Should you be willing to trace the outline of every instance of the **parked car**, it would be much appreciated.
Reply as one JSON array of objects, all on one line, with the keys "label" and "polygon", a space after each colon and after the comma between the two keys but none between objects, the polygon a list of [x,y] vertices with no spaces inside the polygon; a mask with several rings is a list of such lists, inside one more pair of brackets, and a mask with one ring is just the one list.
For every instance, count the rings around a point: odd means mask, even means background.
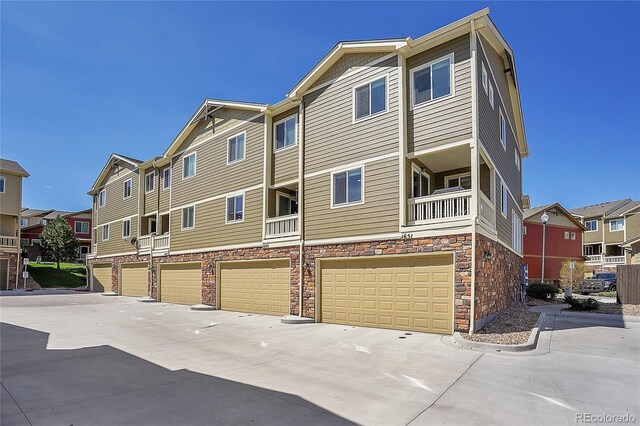
[{"label": "parked car", "polygon": [[616,273],[599,273],[585,280],[580,286],[580,292],[584,295],[592,293],[604,292],[609,291],[616,291]]}]

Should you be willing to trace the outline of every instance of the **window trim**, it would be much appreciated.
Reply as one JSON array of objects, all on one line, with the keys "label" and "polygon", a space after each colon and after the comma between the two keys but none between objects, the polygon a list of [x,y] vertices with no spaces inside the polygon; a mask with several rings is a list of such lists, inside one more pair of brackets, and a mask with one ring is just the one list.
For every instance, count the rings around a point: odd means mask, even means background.
[{"label": "window trim", "polygon": [[[507,145],[507,140],[506,142],[507,134],[506,121],[504,115],[501,108],[499,110],[499,123],[500,129],[499,127],[500,135],[500,141],[505,151],[506,151]],[[504,131],[503,133],[503,129],[504,127]]]},{"label": "window trim", "polygon": [[[360,123],[361,122],[384,114],[389,111],[389,73],[387,73],[382,76],[378,76],[361,83],[357,85],[352,87],[352,124]],[[356,111],[356,90],[365,86],[370,85],[375,82],[383,79],[385,80],[385,109],[369,115],[357,118]],[[369,102],[370,112],[371,110],[371,88],[369,91],[370,95]]]},{"label": "window trim", "polygon": [[[151,193],[155,191],[155,170],[148,173],[145,173],[144,182],[145,190],[145,194]],[[153,175],[153,178],[151,182],[152,182],[151,189],[147,189],[147,178],[149,175]]]},{"label": "window trim", "polygon": [[571,240],[576,240],[576,232],[571,232]]},{"label": "window trim", "polygon": [[[110,235],[110,224],[106,224],[102,225],[102,241],[109,241]],[[106,239],[104,238],[105,234],[105,228],[107,237]]]},{"label": "window trim", "polygon": [[494,94],[494,90],[493,85],[490,81],[489,84],[488,94],[490,106],[491,106],[493,110],[495,107]]},{"label": "window trim", "polygon": [[[132,194],[132,179],[130,178],[123,182],[123,200],[125,200],[131,198]],[[129,195],[127,196],[125,196],[126,190],[125,191],[127,182],[129,182]]]},{"label": "window trim", "polygon": [[501,214],[506,218],[508,214],[508,190],[506,186],[501,181]]},{"label": "window trim", "polygon": [[[614,219],[609,221],[609,232],[615,232],[624,231],[625,227],[625,224],[624,219],[623,219],[617,218],[619,219]],[[618,222],[621,221],[622,223],[622,228],[613,230],[612,227],[612,223],[617,222]]]},{"label": "window trim", "polygon": [[[413,110],[435,102],[444,100],[455,96],[454,61],[454,51],[449,54],[441,57],[429,62],[410,69],[409,84],[410,82],[410,110]],[[414,75],[418,72],[446,59],[450,59],[450,93],[446,95],[417,104],[415,103],[414,84]],[[430,73],[432,83],[432,77],[433,73]]]},{"label": "window trim", "polygon": [[444,177],[445,188],[450,188],[449,183],[449,179],[454,178],[459,178],[457,179],[464,177],[471,177],[471,172],[465,172],[463,173],[456,174],[450,175],[448,175]]},{"label": "window trim", "polygon": [[[244,222],[246,216],[245,212],[246,196],[245,192],[239,192],[241,193],[236,193],[225,197],[225,224],[231,224],[240,223]],[[228,200],[231,198],[235,198],[241,195],[242,195],[242,219],[229,221],[228,218]]]},{"label": "window trim", "polygon": [[563,236],[565,240],[569,240],[570,238],[570,232],[568,231],[564,231],[564,235]]},{"label": "window trim", "polygon": [[[29,226],[29,218],[21,217],[20,220],[20,226],[23,227]],[[23,221],[26,221],[26,224],[23,224]]]},{"label": "window trim", "polygon": [[[272,142],[273,148],[273,153],[281,152],[294,147],[298,146],[298,132],[299,128],[298,123],[298,113],[293,114],[288,116],[274,123],[273,124]],[[276,129],[277,125],[286,122],[292,118],[296,119],[295,120],[295,128],[294,132],[295,136],[295,140],[293,145],[285,146],[281,148],[277,148],[276,137]]]},{"label": "window trim", "polygon": [[[330,208],[333,209],[348,207],[365,204],[365,163],[359,165],[332,171],[330,179]],[[361,201],[349,203],[348,201],[344,203],[340,204],[334,204],[334,175],[347,172],[357,169],[361,169]],[[347,192],[348,194],[348,187]]]},{"label": "window trim", "polygon": [[[187,180],[192,178],[196,176],[197,174],[197,152],[195,151],[191,153],[182,157],[183,162],[182,163],[182,180]],[[193,166],[194,171],[193,175],[187,176],[185,178],[185,160],[189,157],[190,157],[193,156],[194,160],[194,168]]]},{"label": "window trim", "polygon": [[482,68],[481,73],[481,82],[483,87],[485,91],[485,93],[488,93],[488,84],[489,82],[488,75],[484,62],[481,63]]},{"label": "window trim", "polygon": [[527,234],[527,227],[525,224],[523,227],[523,236]]},{"label": "window trim", "polygon": [[584,231],[587,232],[597,232],[598,230],[598,221],[597,219],[593,219],[591,220],[586,220],[584,223],[586,229],[587,228],[587,222],[595,222],[595,229],[591,230],[587,229]]},{"label": "window trim", "polygon": [[5,193],[6,184],[6,180],[4,176],[0,176],[0,180],[2,183],[2,187],[0,191],[0,193]]},{"label": "window trim", "polygon": [[521,160],[517,149],[514,149],[514,160],[518,171],[520,171],[521,164]]},{"label": "window trim", "polygon": [[[171,166],[168,166],[163,169],[162,170],[162,175],[163,181],[162,190],[166,190],[171,188],[171,184],[172,170]],[[168,180],[169,184],[167,186],[167,178],[166,174],[168,170],[169,174],[169,178]]]},{"label": "window trim", "polygon": [[[231,137],[227,138],[227,149],[226,164],[229,165],[235,164],[244,160],[245,160],[246,156],[246,142],[247,138],[246,135],[246,130],[241,132],[240,132]],[[242,158],[239,158],[232,161],[229,161],[229,145],[231,140],[238,137],[238,136],[243,135],[243,154]]]},{"label": "window trim", "polygon": [[[107,198],[106,189],[104,188],[98,191],[98,208],[101,208],[106,206]],[[102,194],[104,194],[104,202],[101,203],[102,199]]]},{"label": "window trim", "polygon": [[[280,206],[279,199],[280,197],[287,198],[291,201],[295,201],[297,204],[298,200],[297,197],[294,196],[287,193],[282,192],[276,190],[276,215],[277,217],[281,217],[280,212]],[[244,213],[243,211],[243,215],[244,217]],[[289,215],[293,215],[295,214],[291,214]],[[299,213],[294,213],[297,214]]]},{"label": "window trim", "polygon": [[[79,234],[89,234],[90,232],[90,222],[86,221],[75,221],[74,224],[74,233]],[[87,232],[82,232],[82,228],[79,232],[77,229],[77,225],[80,224],[86,224],[87,228]]]},{"label": "window trim", "polygon": [[[181,232],[182,231],[187,231],[195,229],[196,225],[196,204],[191,204],[185,206],[181,208],[180,225]],[[189,227],[184,227],[184,214],[185,210],[191,208],[193,208],[193,225]]]},{"label": "window trim", "polygon": [[[429,174],[423,171],[422,170],[417,164],[413,163],[412,162],[411,184],[411,193],[412,197],[410,198],[415,198],[413,193],[414,183],[415,185],[414,178],[414,173],[416,172],[423,176],[427,178],[428,186],[427,191],[427,195],[424,196],[426,196],[430,195],[431,191],[430,182],[431,184],[431,178]],[[422,183],[423,182],[420,182],[420,187]]]},{"label": "window trim", "polygon": [[[125,239],[130,237],[131,235],[131,218],[127,218],[122,220],[122,238]],[[125,235],[124,233],[125,227],[125,223],[128,222],[129,226],[129,231],[128,235]]]}]

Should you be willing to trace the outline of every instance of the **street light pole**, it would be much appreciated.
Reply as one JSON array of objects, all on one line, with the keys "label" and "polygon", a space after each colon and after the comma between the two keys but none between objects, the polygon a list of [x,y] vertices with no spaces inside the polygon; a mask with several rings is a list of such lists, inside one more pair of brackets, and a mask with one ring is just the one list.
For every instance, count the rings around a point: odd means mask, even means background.
[{"label": "street light pole", "polygon": [[545,211],[541,217],[542,218],[540,218],[543,224],[543,231],[542,252],[542,258],[541,279],[541,283],[544,283],[544,276],[545,260],[545,256],[546,234],[546,225],[549,219],[549,217]]}]

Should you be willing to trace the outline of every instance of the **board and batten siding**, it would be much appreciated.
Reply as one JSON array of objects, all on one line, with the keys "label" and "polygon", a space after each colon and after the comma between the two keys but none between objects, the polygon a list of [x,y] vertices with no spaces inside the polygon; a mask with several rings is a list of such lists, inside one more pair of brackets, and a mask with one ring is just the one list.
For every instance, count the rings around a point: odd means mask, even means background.
[{"label": "board and batten siding", "polygon": [[364,204],[353,205],[331,209],[332,198],[331,185],[332,174],[328,172],[313,177],[305,178],[305,224],[305,240],[312,240],[398,232],[399,201],[398,182],[399,175],[397,158],[391,158],[364,164]]},{"label": "board and batten siding", "polygon": [[215,247],[251,243],[259,244],[262,240],[262,188],[245,192],[245,201],[244,222],[225,224],[226,208],[226,198],[221,198],[195,205],[195,228],[190,230],[181,230],[181,210],[171,211],[170,220],[171,251],[196,250]]},{"label": "board and batten siding", "polygon": [[[313,173],[346,164],[398,151],[399,137],[397,56],[374,65],[363,68],[343,77],[327,86],[304,95],[305,109],[305,174]],[[383,76],[388,76],[387,86],[388,94],[387,111],[354,123],[354,88]]]},{"label": "board and batten siding", "polygon": [[[478,115],[479,138],[485,149],[516,199],[520,199],[522,194],[522,174],[516,163],[515,157],[518,149],[515,135],[507,120],[507,133],[506,150],[500,140],[500,110],[505,114],[510,105],[508,87],[505,80],[504,84],[500,84],[501,79],[505,79],[504,75],[497,76],[492,74],[492,70],[496,73],[503,70],[503,65],[496,71],[495,64],[487,59],[497,54],[485,40],[484,44],[478,43],[477,69]],[[486,93],[482,84],[482,64],[484,64],[488,77],[494,88],[494,107],[489,103],[488,89]],[[487,46],[493,52],[485,53],[481,45]],[[503,103],[500,99],[504,99],[507,104]],[[491,62],[491,69],[487,64]]]},{"label": "board and batten siding", "polygon": [[[263,179],[264,145],[264,114],[249,121],[243,121],[241,125],[214,137],[210,140],[193,148],[190,145],[196,142],[184,142],[180,148],[181,153],[173,157],[171,203],[172,209],[204,199],[223,194],[240,190],[254,185],[261,184]],[[227,143],[228,139],[246,131],[245,142],[245,159],[227,165]],[[187,179],[183,179],[183,157],[196,152],[196,175]]]},{"label": "board and batten siding", "polygon": [[298,124],[296,130],[296,145],[274,152],[275,140],[275,127],[273,130],[271,140],[268,147],[272,160],[272,178],[271,183],[276,184],[293,180],[298,178],[299,141],[300,133],[300,124],[298,114],[298,106],[273,117],[272,123],[274,124],[281,120],[295,115],[298,119]]},{"label": "board and batten siding", "polygon": [[[407,133],[408,153],[417,152],[435,146],[472,138],[471,75],[471,65],[469,36],[465,35],[428,50],[407,58],[406,62],[407,72],[406,76],[407,98]],[[426,104],[413,108],[411,98],[411,70],[422,65],[451,54],[453,52],[454,95],[443,99],[438,99]]]},{"label": "board and batten siding", "polygon": [[[109,222],[131,216],[138,215],[139,189],[139,172],[136,167],[128,164],[123,164],[120,166],[112,167],[106,179],[106,183],[99,189],[105,189],[106,193],[106,204],[102,207],[97,207],[97,221],[93,223],[97,226]],[[123,194],[124,182],[131,178],[132,188],[130,197],[123,199]]]},{"label": "board and batten siding", "polygon": [[135,246],[130,243],[130,238],[138,235],[138,220],[137,215],[132,215],[131,219],[131,237],[128,237],[126,241],[122,235],[122,224],[123,220],[116,221],[109,224],[109,239],[106,241],[103,240],[103,232],[102,225],[97,227],[97,254],[100,256],[135,252],[136,250]]}]

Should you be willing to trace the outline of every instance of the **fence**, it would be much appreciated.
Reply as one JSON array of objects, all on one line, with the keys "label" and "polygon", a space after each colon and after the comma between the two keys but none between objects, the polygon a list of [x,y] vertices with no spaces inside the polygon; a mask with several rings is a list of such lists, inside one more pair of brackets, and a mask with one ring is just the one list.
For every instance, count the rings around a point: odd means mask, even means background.
[{"label": "fence", "polygon": [[618,265],[617,268],[617,284],[616,282],[618,302],[624,304],[640,304],[640,265]]}]

